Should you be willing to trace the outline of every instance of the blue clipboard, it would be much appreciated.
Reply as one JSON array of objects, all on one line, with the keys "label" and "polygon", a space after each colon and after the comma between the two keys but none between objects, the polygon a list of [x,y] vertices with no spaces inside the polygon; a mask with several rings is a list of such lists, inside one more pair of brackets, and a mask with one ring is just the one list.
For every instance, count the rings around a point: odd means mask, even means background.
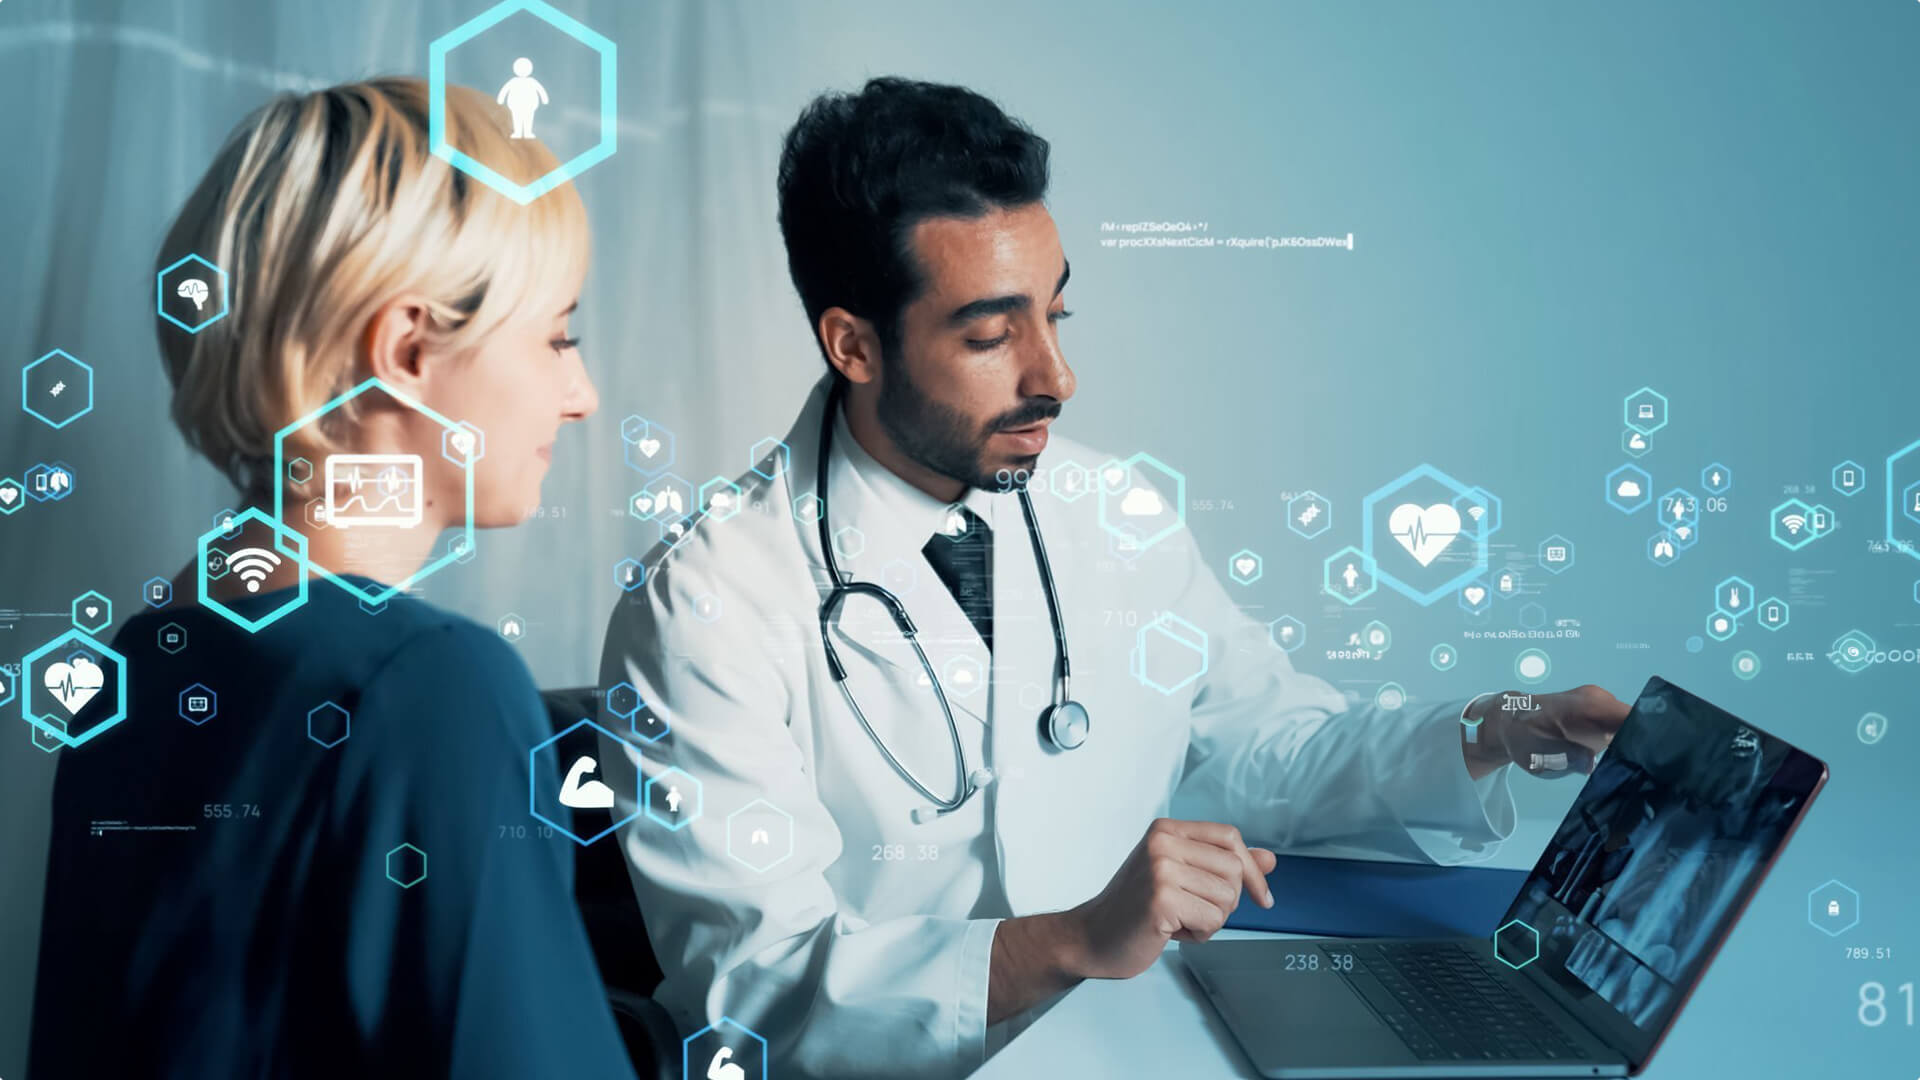
[{"label": "blue clipboard", "polygon": [[1426,864],[1280,855],[1275,869],[1268,877],[1276,903],[1267,910],[1243,892],[1240,904],[1226,924],[1230,928],[1353,937],[1491,937],[1528,875],[1526,870],[1471,866],[1444,867]]}]

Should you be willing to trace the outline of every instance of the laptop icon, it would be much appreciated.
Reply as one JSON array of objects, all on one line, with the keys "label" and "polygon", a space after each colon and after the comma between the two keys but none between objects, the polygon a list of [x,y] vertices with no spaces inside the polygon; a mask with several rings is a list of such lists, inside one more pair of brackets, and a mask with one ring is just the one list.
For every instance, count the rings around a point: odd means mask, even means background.
[{"label": "laptop icon", "polygon": [[1263,1077],[1299,1080],[1442,1077],[1632,1076],[1644,1067],[1827,778],[1825,763],[1656,676],[1651,679],[1490,938],[1229,940],[1181,944],[1183,960]]}]

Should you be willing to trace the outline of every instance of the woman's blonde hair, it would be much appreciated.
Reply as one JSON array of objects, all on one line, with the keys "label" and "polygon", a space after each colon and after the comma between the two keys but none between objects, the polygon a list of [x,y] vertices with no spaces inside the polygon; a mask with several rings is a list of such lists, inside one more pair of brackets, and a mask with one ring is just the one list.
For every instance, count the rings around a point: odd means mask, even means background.
[{"label": "woman's blonde hair", "polygon": [[[586,265],[588,241],[584,206],[569,182],[522,206],[469,177],[430,152],[428,86],[416,78],[383,78],[273,99],[239,125],[186,202],[166,238],[157,268],[195,253],[225,269],[230,297],[228,315],[194,335],[159,319],[159,340],[173,394],[171,415],[190,443],[249,496],[287,480],[272,476],[275,432],[349,389],[365,376],[363,331],[380,306],[403,293],[417,293],[428,302],[430,345],[458,353],[469,349],[526,305],[552,300],[556,313]],[[533,139],[509,139],[492,100],[465,87],[446,88],[445,141],[515,183],[529,183],[558,167],[554,155]],[[356,398],[300,433],[302,446],[325,451],[354,420]]]}]

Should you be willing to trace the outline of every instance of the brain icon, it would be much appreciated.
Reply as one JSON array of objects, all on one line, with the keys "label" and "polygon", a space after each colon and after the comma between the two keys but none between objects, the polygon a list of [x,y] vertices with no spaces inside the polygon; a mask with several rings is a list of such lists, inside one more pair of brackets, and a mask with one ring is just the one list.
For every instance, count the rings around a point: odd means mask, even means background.
[{"label": "brain icon", "polygon": [[176,291],[177,296],[193,301],[197,311],[202,310],[205,302],[209,296],[209,289],[205,281],[195,278],[190,278],[181,282]]}]

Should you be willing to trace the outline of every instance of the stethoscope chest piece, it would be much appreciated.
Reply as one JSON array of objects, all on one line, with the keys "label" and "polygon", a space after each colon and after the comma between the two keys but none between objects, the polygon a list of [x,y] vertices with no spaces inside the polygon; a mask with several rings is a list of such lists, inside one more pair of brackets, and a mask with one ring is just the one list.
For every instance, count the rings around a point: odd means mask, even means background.
[{"label": "stethoscope chest piece", "polygon": [[1056,749],[1067,752],[1084,744],[1090,731],[1090,716],[1087,710],[1075,700],[1067,699],[1047,709],[1040,720],[1046,743]]}]

